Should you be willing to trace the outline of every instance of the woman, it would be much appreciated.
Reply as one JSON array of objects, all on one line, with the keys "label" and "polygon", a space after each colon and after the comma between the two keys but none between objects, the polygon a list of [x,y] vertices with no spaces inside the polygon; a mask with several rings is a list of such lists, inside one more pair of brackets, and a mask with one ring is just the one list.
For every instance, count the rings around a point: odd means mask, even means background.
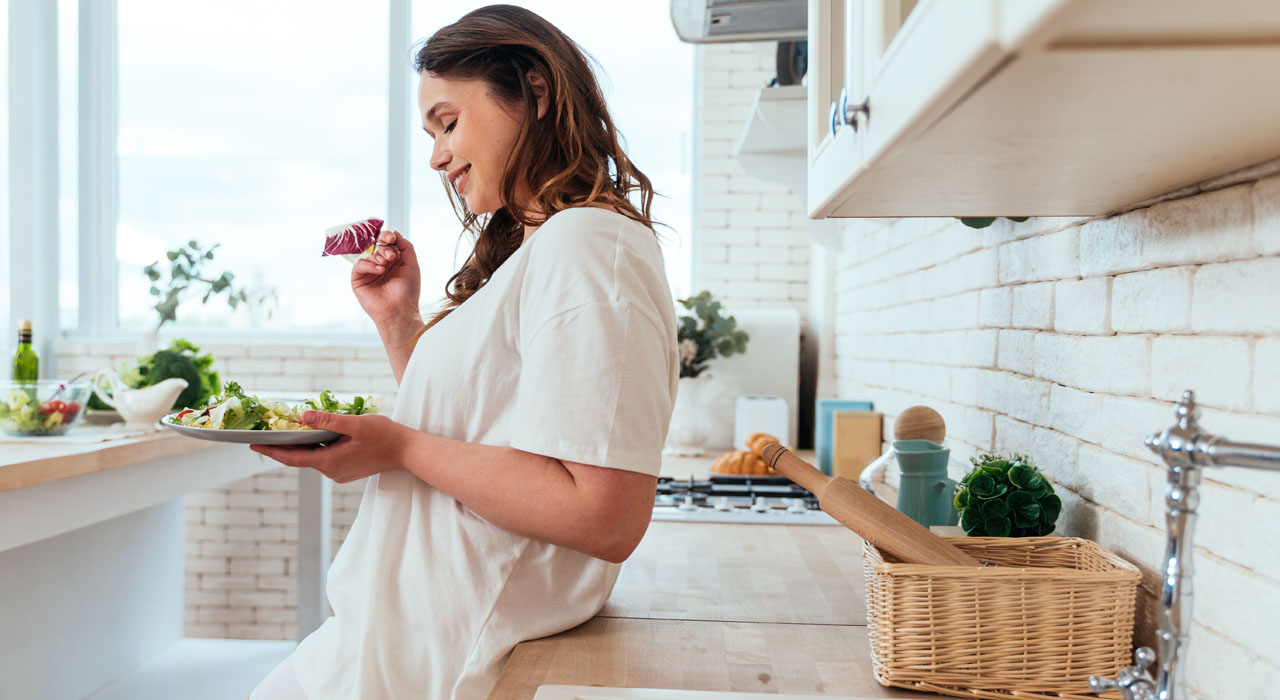
[{"label": "woman", "polygon": [[[678,379],[675,309],[649,213],[653,188],[622,151],[599,87],[580,49],[532,11],[493,5],[470,13],[429,38],[415,57],[423,128],[434,141],[431,166],[441,172],[461,201],[464,226],[478,234],[474,251],[448,284],[446,306],[425,324],[419,315],[419,267],[412,244],[394,231],[383,232],[377,252],[354,266],[351,285],[362,307],[376,323],[400,387],[392,417],[309,414],[303,421],[344,435],[324,449],[254,447],[286,465],[315,468],[339,483],[370,476],[356,520],[332,567],[327,590],[334,614],[258,686],[252,697],[259,699],[484,699],[516,643],[566,630],[594,616],[609,595],[619,569],[646,531]],[[627,199],[638,190],[640,209]]]}]

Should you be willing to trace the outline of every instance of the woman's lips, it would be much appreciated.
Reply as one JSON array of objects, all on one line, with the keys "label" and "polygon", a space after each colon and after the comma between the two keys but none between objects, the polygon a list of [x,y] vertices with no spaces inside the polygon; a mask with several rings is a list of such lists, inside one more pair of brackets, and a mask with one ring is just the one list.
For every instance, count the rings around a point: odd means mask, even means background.
[{"label": "woman's lips", "polygon": [[471,166],[467,165],[464,169],[461,175],[458,176],[455,185],[455,189],[460,195],[468,179]]}]

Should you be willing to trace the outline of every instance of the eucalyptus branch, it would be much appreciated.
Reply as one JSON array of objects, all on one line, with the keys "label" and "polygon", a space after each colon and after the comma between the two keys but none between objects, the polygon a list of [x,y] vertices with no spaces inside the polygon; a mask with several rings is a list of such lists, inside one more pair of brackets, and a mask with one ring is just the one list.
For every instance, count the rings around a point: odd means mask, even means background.
[{"label": "eucalyptus branch", "polygon": [[176,320],[176,311],[183,293],[197,285],[208,285],[200,301],[205,305],[212,297],[226,293],[228,304],[233,311],[240,305],[252,303],[266,307],[268,318],[272,315],[274,302],[278,300],[275,289],[270,287],[250,294],[246,288],[233,286],[234,274],[226,270],[216,277],[210,277],[204,271],[204,267],[214,259],[214,254],[220,243],[203,249],[196,240],[191,240],[185,246],[165,252],[169,264],[167,280],[161,281],[164,276],[160,269],[161,261],[157,260],[143,269],[144,273],[151,282],[149,293],[157,300],[153,307],[159,316],[155,330],[159,331],[165,323]]}]

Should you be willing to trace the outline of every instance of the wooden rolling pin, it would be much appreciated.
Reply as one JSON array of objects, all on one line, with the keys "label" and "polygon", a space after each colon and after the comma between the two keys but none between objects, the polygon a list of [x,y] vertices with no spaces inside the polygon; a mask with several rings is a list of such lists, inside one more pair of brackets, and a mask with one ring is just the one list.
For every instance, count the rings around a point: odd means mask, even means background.
[{"label": "wooden rolling pin", "polygon": [[829,477],[779,444],[775,443],[763,447],[762,456],[768,465],[817,496],[820,508],[867,541],[904,563],[950,566],[982,566],[979,562],[848,479],[841,477]]}]

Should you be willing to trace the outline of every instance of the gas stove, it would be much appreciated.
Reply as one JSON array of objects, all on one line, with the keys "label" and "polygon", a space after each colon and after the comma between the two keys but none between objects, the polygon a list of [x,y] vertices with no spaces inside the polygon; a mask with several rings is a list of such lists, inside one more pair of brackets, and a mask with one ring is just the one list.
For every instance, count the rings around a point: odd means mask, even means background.
[{"label": "gas stove", "polygon": [[721,522],[768,524],[798,524],[839,525],[838,521],[819,509],[817,498],[809,491],[783,476],[747,476],[714,474],[708,479],[659,477],[652,520],[672,521]]}]

